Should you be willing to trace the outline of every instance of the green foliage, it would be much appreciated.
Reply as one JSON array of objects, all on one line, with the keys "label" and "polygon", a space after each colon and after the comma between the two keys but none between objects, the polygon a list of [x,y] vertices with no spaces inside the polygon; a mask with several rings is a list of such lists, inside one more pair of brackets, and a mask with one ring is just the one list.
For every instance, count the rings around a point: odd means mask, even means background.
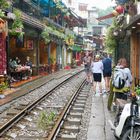
[{"label": "green foliage", "polygon": [[0,8],[0,17],[5,17],[4,13]]},{"label": "green foliage", "polygon": [[60,31],[55,28],[57,27],[50,26],[46,26],[41,35],[47,45],[51,40],[50,34],[52,34],[56,36],[58,36],[56,37],[63,39],[61,38],[65,38],[64,32],[63,34],[61,31]]},{"label": "green foliage", "polygon": [[0,9],[4,9],[9,8],[11,4],[9,4],[11,3],[6,0],[0,0]]},{"label": "green foliage", "polygon": [[112,53],[114,51],[117,46],[117,38],[113,35],[115,34],[113,34],[115,30],[117,30],[118,27],[115,21],[115,19],[114,19],[111,26],[109,28],[108,26],[107,33],[105,40],[105,47],[108,48]]},{"label": "green foliage", "polygon": [[47,118],[47,113],[44,111],[40,113],[39,118],[37,124],[39,128],[43,130],[47,129],[48,125]]},{"label": "green foliage", "polygon": [[50,114],[46,115],[48,114],[44,111],[42,111],[39,116],[39,118],[37,124],[39,128],[45,131],[48,127],[48,126],[54,122],[55,116],[56,116],[54,112],[50,112]]},{"label": "green foliage", "polygon": [[60,0],[56,1],[58,2],[54,2],[56,3],[56,8],[60,10],[61,10],[61,12],[65,13],[69,12],[68,11],[67,7],[66,7],[62,5]]},{"label": "green foliage", "polygon": [[140,86],[137,86],[135,89],[135,90],[138,96],[139,94],[140,96]]},{"label": "green foliage", "polygon": [[48,122],[53,122],[55,118],[55,113],[53,112],[51,112],[48,117]]},{"label": "green foliage", "polygon": [[21,19],[21,12],[18,10],[14,10],[14,13],[16,17],[12,25],[12,28],[10,33],[13,35],[19,36],[23,36],[24,32],[22,32],[23,28],[24,28],[23,23]]},{"label": "green foliage", "polygon": [[51,55],[49,59],[50,63],[50,64],[54,64],[55,62],[55,58],[52,56]]},{"label": "green foliage", "polygon": [[11,3],[6,0],[0,0],[0,17],[3,17],[1,18],[5,17],[5,12],[1,11],[4,10],[10,7]]},{"label": "green foliage", "polygon": [[0,85],[0,93],[2,93],[2,91],[8,88],[8,82],[1,82]]},{"label": "green foliage", "polygon": [[75,37],[74,34],[67,34],[65,37],[65,43],[69,46],[70,46],[74,45],[74,41]]},{"label": "green foliage", "polygon": [[41,34],[41,35],[45,42],[45,44],[48,44],[50,42],[50,38],[49,33],[46,28],[45,28]]},{"label": "green foliage", "polygon": [[115,43],[117,43],[115,38],[113,34],[114,28],[115,27],[110,26],[108,29],[106,38],[105,42],[106,46],[110,48],[111,49],[115,47],[116,47],[117,44]]}]

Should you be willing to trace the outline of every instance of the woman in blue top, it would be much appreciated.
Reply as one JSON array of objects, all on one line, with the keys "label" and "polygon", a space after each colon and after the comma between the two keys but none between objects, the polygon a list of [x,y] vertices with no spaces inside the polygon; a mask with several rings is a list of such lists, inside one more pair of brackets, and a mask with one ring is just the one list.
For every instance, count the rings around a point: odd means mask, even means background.
[{"label": "woman in blue top", "polygon": [[106,53],[105,57],[102,62],[103,62],[103,68],[104,66],[103,73],[103,74],[105,82],[105,89],[106,91],[104,92],[109,92],[110,86],[110,81],[112,73],[112,62],[111,57],[110,59]]}]

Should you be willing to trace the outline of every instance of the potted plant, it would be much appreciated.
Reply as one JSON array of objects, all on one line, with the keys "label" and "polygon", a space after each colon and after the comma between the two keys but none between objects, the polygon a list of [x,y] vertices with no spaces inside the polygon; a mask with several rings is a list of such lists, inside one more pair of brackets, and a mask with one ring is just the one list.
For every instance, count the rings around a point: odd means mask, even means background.
[{"label": "potted plant", "polygon": [[56,71],[55,70],[56,63],[55,65],[56,59],[52,56],[50,56],[49,60],[51,71],[52,72]]}]

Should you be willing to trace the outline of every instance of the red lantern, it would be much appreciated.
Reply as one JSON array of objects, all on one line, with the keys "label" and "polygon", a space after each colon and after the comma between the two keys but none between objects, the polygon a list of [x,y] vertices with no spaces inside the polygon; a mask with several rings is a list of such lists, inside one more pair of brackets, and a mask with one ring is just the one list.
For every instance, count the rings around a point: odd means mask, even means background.
[{"label": "red lantern", "polygon": [[120,14],[124,12],[124,7],[119,5],[120,6],[118,6],[114,9]]}]

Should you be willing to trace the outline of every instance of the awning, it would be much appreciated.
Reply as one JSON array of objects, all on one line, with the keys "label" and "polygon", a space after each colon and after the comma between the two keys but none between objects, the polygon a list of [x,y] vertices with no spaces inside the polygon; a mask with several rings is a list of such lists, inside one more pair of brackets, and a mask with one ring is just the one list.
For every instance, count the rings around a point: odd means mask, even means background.
[{"label": "awning", "polygon": [[79,45],[75,45],[73,46],[72,47],[72,51],[79,51],[77,52],[82,51],[82,49]]},{"label": "awning", "polygon": [[[64,9],[65,11],[67,8],[65,4],[61,1],[53,0],[31,0],[32,3],[36,5],[36,6],[40,8],[41,13],[45,15],[43,16],[47,16],[48,17],[51,13],[51,17],[53,15],[62,14]],[[50,8],[52,10],[50,14]],[[59,4],[59,8],[58,6]]]}]

